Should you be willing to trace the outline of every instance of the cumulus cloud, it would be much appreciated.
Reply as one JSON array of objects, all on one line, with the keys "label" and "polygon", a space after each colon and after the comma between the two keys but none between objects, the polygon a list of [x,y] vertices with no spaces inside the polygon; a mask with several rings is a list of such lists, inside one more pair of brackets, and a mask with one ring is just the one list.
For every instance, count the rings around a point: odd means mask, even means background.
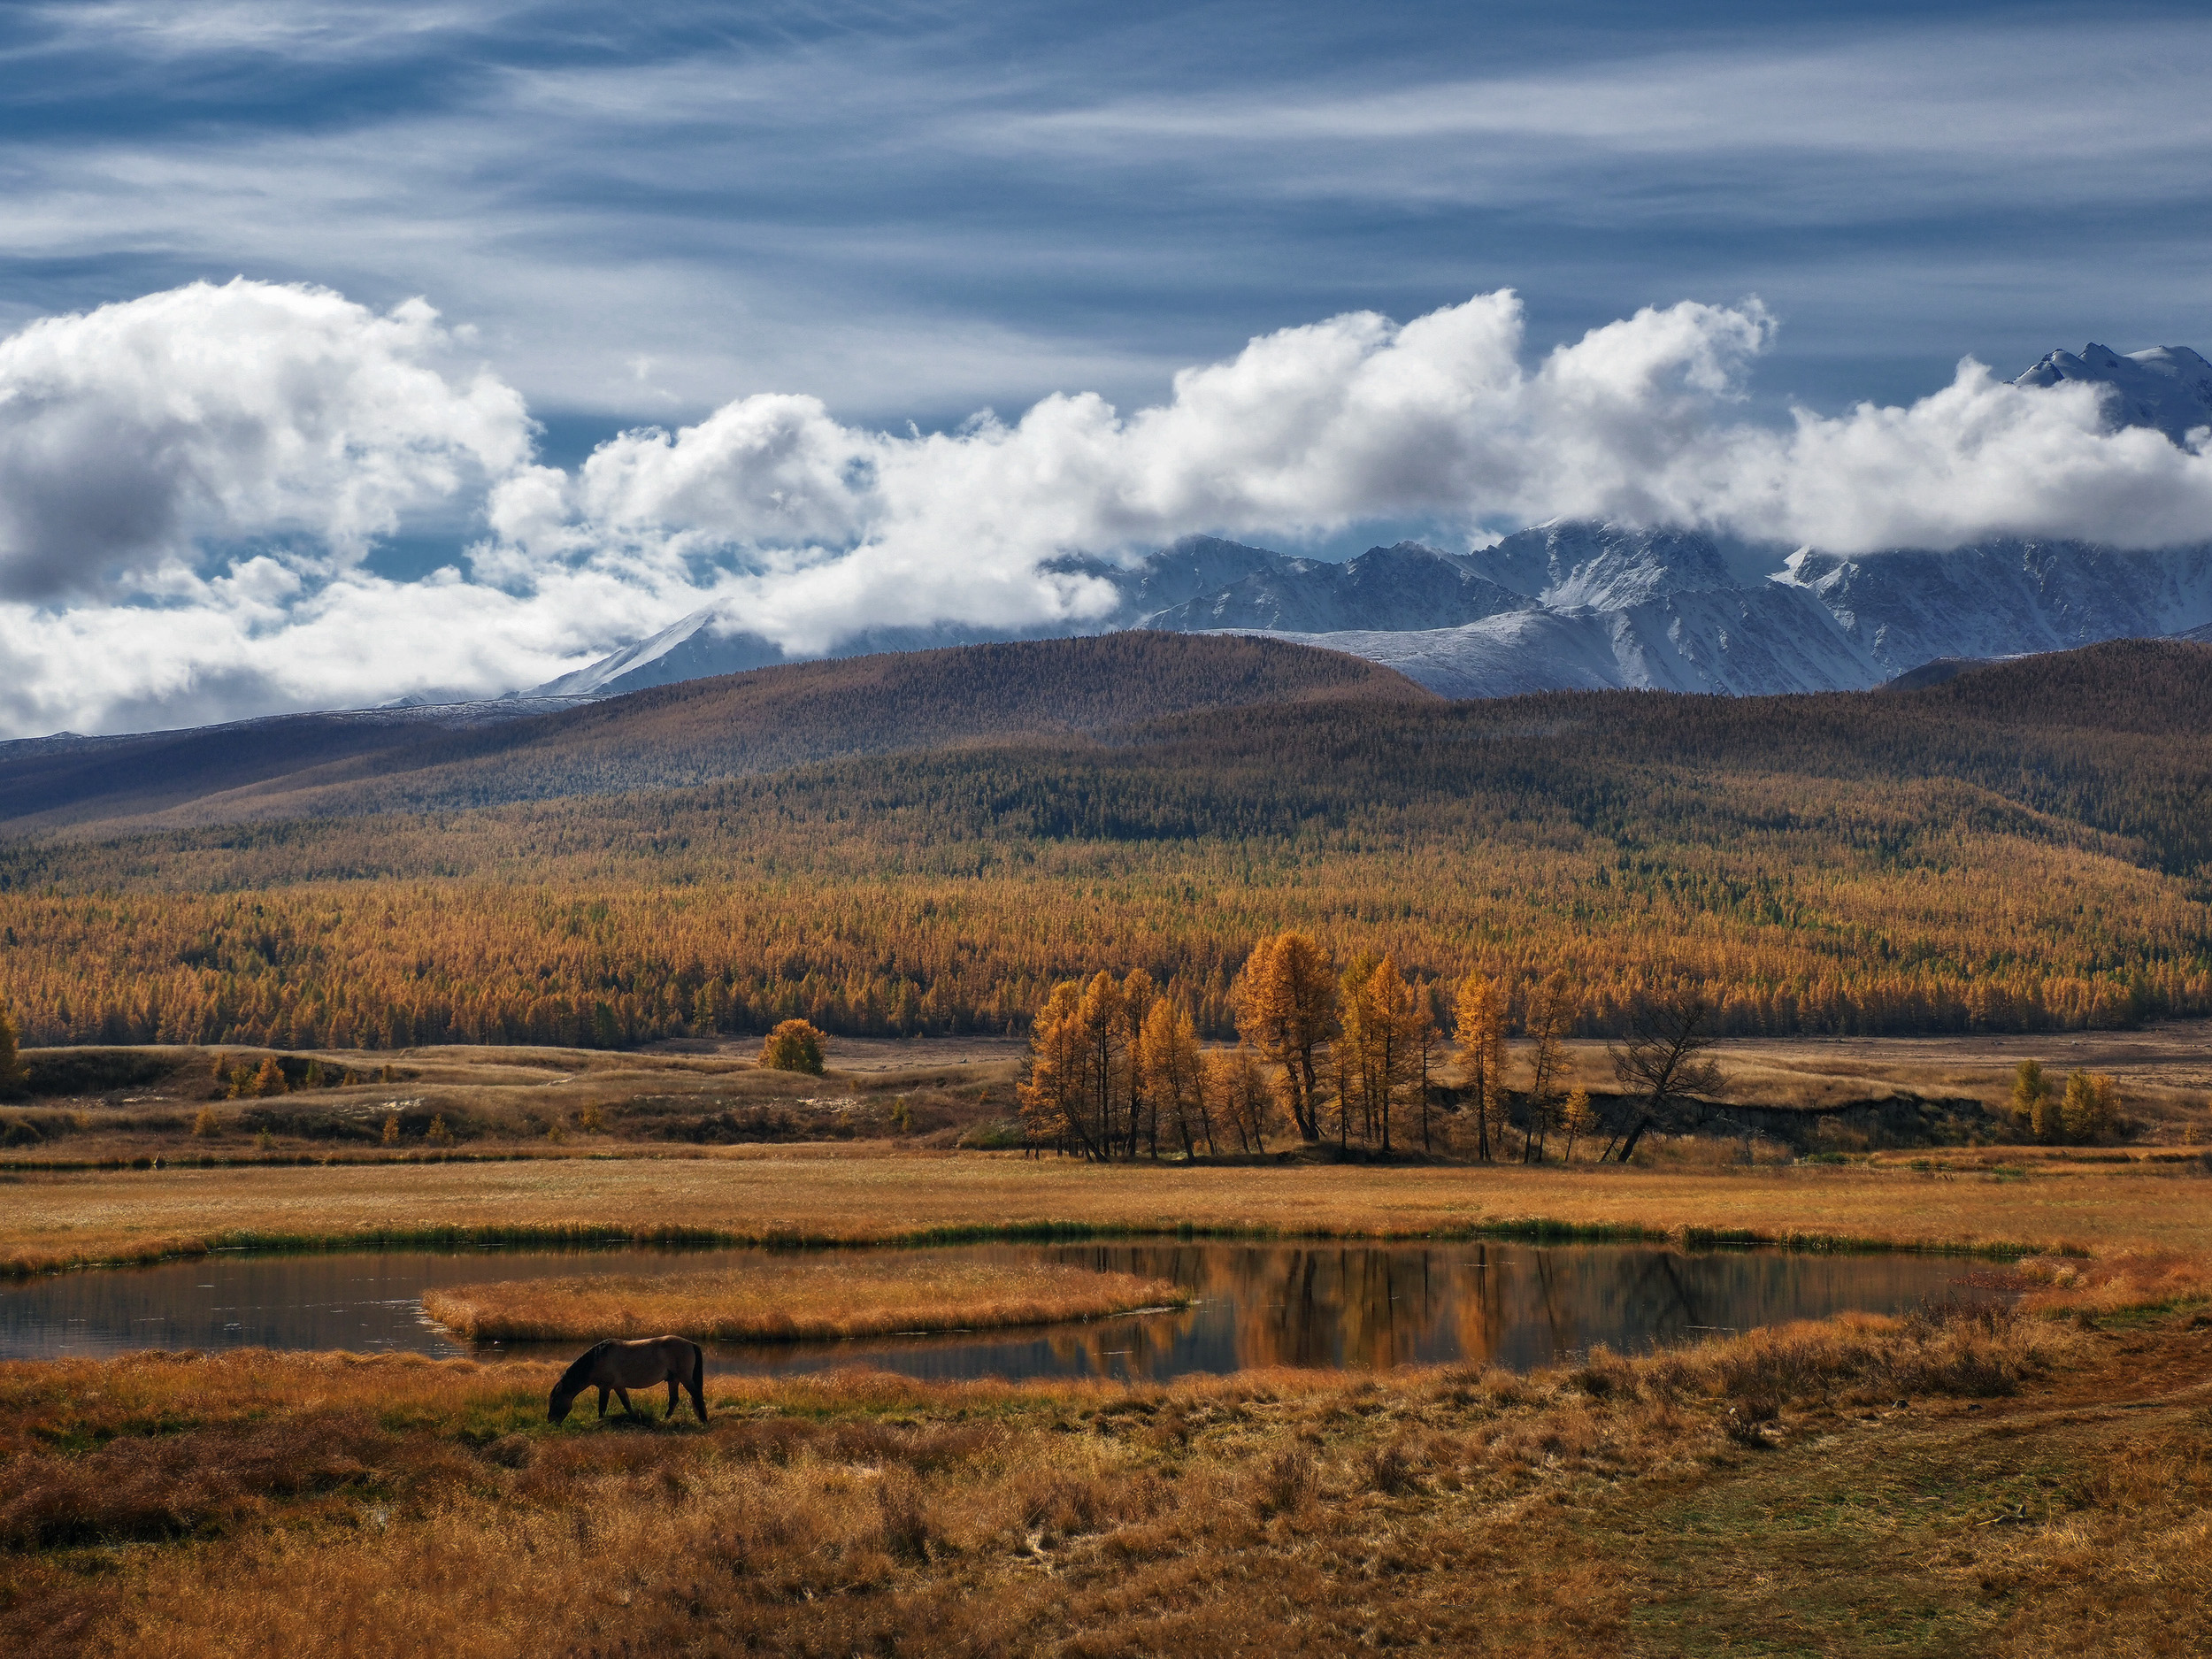
[{"label": "cumulus cloud", "polygon": [[[779,392],[738,398],[692,426],[625,432],[569,472],[536,462],[520,397],[488,373],[456,367],[457,343],[419,301],[380,315],[325,290],[237,282],[192,288],[34,326],[0,345],[0,721],[16,730],[109,729],[375,700],[432,686],[488,694],[545,680],[703,605],[800,657],[885,626],[1030,629],[1084,624],[1111,603],[1106,585],[1053,565],[1057,555],[1126,555],[1189,532],[1289,539],[1419,516],[1467,528],[1568,515],[1704,526],[1753,539],[1855,552],[1900,545],[1948,547],[1992,534],[2070,535],[2147,547],[2212,539],[2212,458],[2147,430],[2107,431],[2095,388],[2016,388],[1969,361],[1948,387],[1909,406],[1799,413],[1780,430],[1743,419],[1740,388],[1776,326],[1758,303],[1652,307],[1529,360],[1517,297],[1486,294],[1402,324],[1363,311],[1256,338],[1233,357],[1179,373],[1166,402],[1125,415],[1091,394],[1048,396],[1010,422],[983,413],[954,432],[890,434],[841,423],[815,397]],[[360,564],[377,537],[428,517],[449,525],[479,511],[478,539],[432,579],[394,582]]]},{"label": "cumulus cloud", "polygon": [[1295,537],[1382,518],[1425,515],[1466,525],[1574,515],[1709,527],[1747,538],[1857,553],[1893,546],[1947,548],[1992,534],[2062,535],[2160,547],[2212,538],[2212,461],[2146,429],[2106,430],[2093,387],[2016,388],[1964,361],[1951,386],[1906,408],[1863,405],[1838,418],[1801,411],[1782,432],[1741,419],[1737,405],[1744,373],[1775,330],[1762,306],[1678,303],[1604,326],[1525,366],[1521,307],[1501,291],[1401,324],[1357,312],[1255,339],[1235,358],[1178,374],[1170,402],[1124,417],[1094,396],[1047,397],[1011,425],[983,416],[956,433],[900,436],[844,426],[811,398],[764,395],[727,404],[695,427],[630,432],[602,448],[572,477],[534,468],[495,490],[490,519],[505,543],[541,555],[619,547],[730,563],[720,586],[736,624],[805,653],[885,623],[1013,626],[1083,618],[1109,602],[1104,591],[1038,568],[1049,555],[1144,548],[1190,531]]},{"label": "cumulus cloud", "polygon": [[312,543],[311,557],[352,561],[409,513],[452,497],[466,484],[507,474],[528,455],[531,426],[519,396],[486,372],[457,384],[431,361],[448,343],[429,305],[415,299],[380,317],[326,290],[240,281],[201,284],[32,325],[0,344],[0,596],[26,599],[176,585],[202,564],[207,540],[299,536]]}]

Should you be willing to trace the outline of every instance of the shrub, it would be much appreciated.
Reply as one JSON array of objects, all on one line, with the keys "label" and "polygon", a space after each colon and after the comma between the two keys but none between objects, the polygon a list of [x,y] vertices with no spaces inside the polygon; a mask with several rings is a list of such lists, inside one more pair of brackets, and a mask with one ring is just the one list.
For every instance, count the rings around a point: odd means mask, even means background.
[{"label": "shrub", "polygon": [[1254,1507],[1263,1516],[1300,1511],[1317,1498],[1319,1487],[1319,1468],[1310,1451],[1302,1446],[1289,1449],[1271,1459],[1259,1475]]},{"label": "shrub", "polygon": [[219,1125],[217,1118],[211,1106],[203,1106],[196,1116],[191,1131],[196,1137],[205,1138],[211,1137],[217,1133]]},{"label": "shrub", "polygon": [[1377,1492],[1390,1496],[1401,1495],[1419,1488],[1417,1469],[1423,1459],[1402,1440],[1392,1441],[1372,1450],[1367,1459],[1370,1482]]},{"label": "shrub", "polygon": [[886,1471],[877,1492],[885,1552],[898,1560],[916,1563],[926,1563],[936,1532],[923,1500],[919,1484],[903,1471]]},{"label": "shrub", "polygon": [[821,1075],[824,1070],[822,1052],[822,1033],[804,1019],[794,1018],[782,1021],[770,1033],[763,1046],[757,1064],[764,1069]]}]

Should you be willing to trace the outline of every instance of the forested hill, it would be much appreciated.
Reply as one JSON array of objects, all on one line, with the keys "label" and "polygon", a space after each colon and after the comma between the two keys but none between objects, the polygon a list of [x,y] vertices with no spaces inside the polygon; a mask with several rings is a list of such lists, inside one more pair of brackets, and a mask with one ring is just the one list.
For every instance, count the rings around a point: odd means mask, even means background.
[{"label": "forested hill", "polygon": [[[952,741],[620,794],[521,800],[472,810],[388,811],[0,843],[0,990],[33,1041],[201,1041],[342,1048],[457,1041],[627,1043],[685,1033],[753,1032],[794,1013],[838,1033],[1021,1029],[1057,979],[1142,966],[1225,1034],[1232,979],[1257,937],[1298,926],[1344,962],[1382,952],[1435,992],[1473,967],[1524,989],[1559,969],[1574,979],[1585,1032],[1616,1032],[1641,998],[1688,982],[1709,991],[1731,1033],[2042,1029],[2212,1012],[2212,648],[2136,642],[1982,668],[1924,690],[1752,699],[1596,691],[1463,703],[1358,691],[1300,658],[1251,657],[1305,673],[1286,700],[1155,713],[1103,687],[1021,716],[1060,729],[991,735],[988,690],[963,715],[965,679],[911,699],[915,726]],[[828,710],[808,718],[864,740],[896,677],[872,687],[833,677],[803,697],[740,685],[650,694],[672,718],[698,695]]]},{"label": "forested hill", "polygon": [[1095,637],[975,646],[780,666],[651,689],[526,718],[498,718],[499,705],[472,705],[469,723],[443,726],[399,716],[303,715],[219,727],[119,738],[0,745],[0,830],[33,831],[74,823],[209,823],[277,817],[457,807],[696,783],[843,756],[933,749],[983,740],[1101,732],[1168,715],[1340,697],[1429,703],[1435,697],[1389,669],[1335,652],[1263,640],[1132,631]]},{"label": "forested hill", "polygon": [[2212,736],[2212,641],[2160,639],[2126,641],[1974,666],[1912,695],[1919,706],[1939,718],[1949,715],[2010,726]]}]

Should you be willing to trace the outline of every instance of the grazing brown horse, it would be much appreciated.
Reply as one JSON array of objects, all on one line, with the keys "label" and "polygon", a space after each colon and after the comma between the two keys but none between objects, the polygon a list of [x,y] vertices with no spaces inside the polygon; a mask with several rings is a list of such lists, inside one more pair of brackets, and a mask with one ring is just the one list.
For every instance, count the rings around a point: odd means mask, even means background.
[{"label": "grazing brown horse", "polygon": [[696,1343],[673,1335],[624,1341],[603,1339],[572,1363],[551,1392],[548,1417],[555,1425],[565,1420],[575,1397],[589,1387],[598,1389],[598,1417],[604,1418],[610,1391],[618,1396],[625,1411],[635,1415],[627,1389],[652,1387],[664,1381],[669,1389],[667,1416],[672,1417],[677,1409],[680,1387],[687,1390],[700,1422],[707,1420],[703,1392],[703,1352]]}]

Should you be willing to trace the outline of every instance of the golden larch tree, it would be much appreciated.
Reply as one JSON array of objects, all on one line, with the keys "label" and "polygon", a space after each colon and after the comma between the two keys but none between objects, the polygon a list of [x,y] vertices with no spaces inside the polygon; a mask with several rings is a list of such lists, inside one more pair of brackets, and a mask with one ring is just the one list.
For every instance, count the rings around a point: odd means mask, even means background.
[{"label": "golden larch tree", "polygon": [[1143,1077],[1145,1099],[1154,1121],[1164,1113],[1186,1157],[1194,1156],[1202,1140],[1210,1154],[1217,1152],[1206,1093],[1206,1079],[1194,1021],[1187,1005],[1160,996],[1155,999],[1144,1023],[1139,1046],[1140,1069]]},{"label": "golden larch tree", "polygon": [[1255,946],[1233,989],[1238,1031],[1242,1039],[1280,1069],[1284,1100],[1302,1139],[1311,1145],[1320,1141],[1320,1054],[1339,1029],[1338,987],[1326,953],[1306,933],[1289,930]]},{"label": "golden larch tree", "polygon": [[1563,1093],[1561,1086],[1565,1066],[1564,1040],[1571,1029],[1578,1011],[1577,1000],[1570,978],[1563,970],[1556,970],[1531,993],[1525,1024],[1529,1044],[1530,1085],[1525,1095],[1529,1133],[1524,1142],[1524,1162],[1543,1162],[1548,1134],[1558,1113]]},{"label": "golden larch tree", "polygon": [[1478,1158],[1486,1162],[1493,1156],[1492,1125],[1498,1118],[1505,1075],[1505,1018],[1503,996],[1495,981],[1481,973],[1470,973],[1458,983],[1454,1003],[1454,1043],[1475,1116]]},{"label": "golden larch tree", "polygon": [[1030,1058],[1017,1094],[1025,1137],[1033,1145],[1047,1143],[1076,1149],[1091,1158],[1099,1156],[1086,1130],[1085,1110],[1088,1048],[1079,1018],[1081,991],[1071,980],[1056,984],[1046,1003],[1032,1022]]},{"label": "golden larch tree", "polygon": [[1085,1094],[1086,1137],[1097,1156],[1109,1157],[1125,1142],[1133,1148],[1133,1136],[1125,1133],[1123,1118],[1133,1097],[1132,1074],[1134,1044],[1126,1000],[1120,981],[1101,970],[1084,988],[1075,1015],[1085,1048]]},{"label": "golden larch tree", "polygon": [[1240,1151],[1248,1154],[1266,1152],[1265,1136],[1276,1107],[1276,1096],[1259,1056],[1248,1047],[1240,1044],[1234,1049],[1212,1051],[1204,1056],[1206,1097],[1228,1128],[1236,1135]]}]

